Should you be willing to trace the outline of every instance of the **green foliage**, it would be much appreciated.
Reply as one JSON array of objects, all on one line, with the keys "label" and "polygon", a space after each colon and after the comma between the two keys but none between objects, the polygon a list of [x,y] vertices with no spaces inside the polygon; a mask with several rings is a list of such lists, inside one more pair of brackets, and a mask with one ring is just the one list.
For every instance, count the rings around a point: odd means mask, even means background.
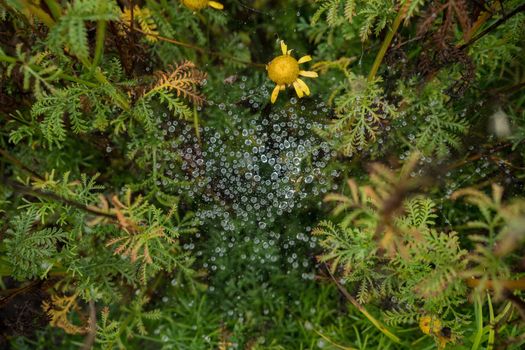
[{"label": "green foliage", "polygon": [[415,149],[428,156],[446,157],[452,149],[458,149],[461,145],[461,139],[460,135],[465,133],[468,125],[466,120],[448,107],[450,97],[441,91],[437,82],[434,86],[430,84],[425,87],[423,91],[416,93],[414,89],[408,89],[403,86],[400,87],[399,94],[403,99],[401,103],[409,105],[403,112],[411,117],[421,121],[421,123],[418,127],[415,135],[409,136],[409,142],[413,142]]},{"label": "green foliage", "polygon": [[97,326],[97,330],[98,342],[101,346],[102,349],[114,349],[117,345],[119,333],[119,322],[109,319],[109,311],[106,307],[101,313],[101,322]]},{"label": "green foliage", "polygon": [[[19,67],[16,67],[17,63],[16,61],[12,62],[7,68],[7,76],[12,76],[13,72],[16,68],[23,74],[23,86],[24,90],[29,90],[31,87],[36,96],[42,96],[45,91],[54,91],[53,82],[59,78],[62,70],[54,64],[50,58],[50,53],[45,51],[29,57],[25,52],[22,51],[22,45],[20,44],[16,46],[16,57],[19,63],[21,63]],[[1,55],[4,53],[0,51]]]},{"label": "green foliage", "polygon": [[[137,2],[93,0],[57,1],[3,0],[0,9],[0,348],[29,349],[224,349],[521,349],[525,343],[523,321],[525,230],[524,178],[525,156],[523,29],[525,25],[523,1],[410,0],[220,1],[225,9],[190,9],[184,1],[146,0]],[[278,55],[279,40],[284,40],[295,57],[312,56],[312,62],[299,67],[313,70],[320,76],[307,80],[311,94],[298,99],[289,85],[273,105],[269,100],[274,85],[264,67]],[[299,74],[292,66],[289,79]]]},{"label": "green foliage", "polygon": [[64,12],[57,23],[51,30],[48,37],[49,47],[57,52],[64,48],[69,49],[78,57],[83,60],[88,59],[90,52],[89,53],[87,30],[85,24],[86,21],[109,21],[118,19],[118,10],[116,2],[112,1],[99,0],[95,1],[91,0],[76,0],[67,5],[63,10]]},{"label": "green foliage", "polygon": [[[380,259],[377,256],[377,247],[373,239],[373,235],[368,231],[363,231],[359,229],[354,229],[350,227],[335,227],[333,223],[325,221],[320,223],[313,233],[322,236],[320,244],[327,252],[318,259],[322,262],[331,262],[331,269],[334,273],[340,266],[348,277],[345,280],[349,282],[356,282],[358,286],[357,300],[361,303],[365,303],[369,302],[373,295],[379,296],[385,294],[386,290],[380,291],[376,289],[377,280],[383,276],[376,268]],[[379,288],[389,288],[385,285]]]},{"label": "green foliage", "polygon": [[34,119],[43,114],[44,118],[41,124],[41,131],[44,137],[50,144],[53,142],[59,144],[65,140],[66,134],[63,118],[64,113],[67,112],[72,127],[72,131],[76,133],[83,133],[88,130],[86,121],[82,119],[82,115],[80,111],[80,96],[82,96],[82,89],[71,88],[66,90],[60,90],[56,91],[51,95],[44,96],[33,105],[31,113]]},{"label": "green foliage", "polygon": [[396,245],[400,246],[394,254],[388,257],[383,256],[374,236],[381,233],[381,221],[373,218],[374,214],[356,221],[357,215],[351,212],[347,215],[352,218],[343,220],[348,223],[353,222],[353,226],[336,228],[333,224],[324,221],[315,233],[324,236],[321,245],[328,251],[321,257],[321,261],[331,261],[334,273],[338,266],[342,265],[346,281],[358,283],[358,298],[362,303],[369,302],[372,297],[378,298],[390,294],[400,307],[419,305],[426,313],[445,314],[460,303],[466,291],[463,283],[455,278],[466,266],[465,251],[461,250],[456,233],[448,234],[436,231],[430,227],[433,223],[432,219],[437,216],[433,213],[434,204],[430,200],[416,197],[405,203],[406,215],[396,218],[397,223],[395,227],[385,228],[386,232],[399,229]]},{"label": "green foliage", "polygon": [[[371,186],[358,187],[354,181],[348,181],[350,195],[332,194],[325,198],[338,203],[333,213],[342,217],[338,226],[331,222],[323,221],[313,233],[321,236],[320,244],[325,251],[318,260],[329,264],[333,274],[340,272],[348,287],[355,291],[357,300],[361,303],[381,303],[386,296],[393,305],[383,311],[385,321],[391,324],[415,323],[425,314],[438,315],[459,334],[468,322],[471,310],[462,308],[469,291],[464,280],[475,276],[481,280],[485,276],[492,281],[501,281],[509,277],[507,268],[513,250],[508,243],[513,242],[513,247],[523,239],[521,233],[514,233],[511,238],[505,235],[508,230],[501,215],[508,211],[501,203],[502,193],[500,187],[494,186],[492,199],[479,191],[471,189],[460,190],[453,194],[453,198],[466,196],[467,200],[480,208],[485,222],[467,222],[468,227],[489,230],[489,237],[475,235],[468,237],[476,246],[475,251],[467,252],[457,232],[443,232],[433,227],[438,214],[434,202],[428,198],[417,196],[404,200],[402,212],[390,207],[391,213],[385,216],[385,207],[393,201],[401,186],[407,186],[406,180],[396,182],[394,173],[382,167],[375,167],[371,177]],[[512,221],[522,204],[516,203],[510,205],[513,209],[508,219]],[[412,159],[399,174],[409,172],[414,163]],[[503,284],[492,285],[499,297]],[[495,238],[499,240],[496,248]]]},{"label": "green foliage", "polygon": [[192,119],[193,115],[192,111],[180,99],[175,97],[171,93],[161,90],[154,92],[159,96],[160,102],[166,104],[169,110],[173,115],[178,116],[183,119],[190,120]]},{"label": "green foliage", "polygon": [[160,310],[158,309],[147,311],[142,310],[144,306],[149,301],[147,297],[137,297],[129,307],[124,309],[129,313],[130,322],[128,322],[128,327],[124,331],[126,332],[125,336],[129,337],[132,335],[135,329],[142,335],[146,335],[147,333],[144,324],[144,320],[159,320],[162,314]]},{"label": "green foliage", "polygon": [[19,279],[28,279],[36,277],[45,277],[55,261],[59,258],[57,247],[57,243],[67,241],[67,235],[62,229],[55,227],[49,228],[45,228],[35,231],[32,230],[33,223],[38,219],[36,209],[32,208],[13,219],[13,229],[7,232],[8,236],[5,240],[7,252],[7,256],[13,268],[12,275]]},{"label": "green foliage", "polygon": [[431,199],[422,197],[415,197],[408,200],[404,203],[405,207],[406,215],[399,218],[400,222],[399,225],[402,226],[419,228],[423,227],[423,228],[435,225],[435,219],[438,217],[435,213],[435,204]]},{"label": "green foliage", "polygon": [[[347,64],[340,61],[335,67],[342,69],[345,74],[346,78],[333,92],[330,98],[334,100],[334,109],[337,118],[330,127],[328,131],[328,135],[336,141],[335,147],[347,156],[351,156],[355,153],[363,150],[376,141],[380,133],[380,129],[387,120],[395,118],[397,113],[396,108],[382,97],[383,91],[380,85],[380,78],[373,81],[367,81],[365,77],[356,75],[348,71]],[[320,68],[334,66],[334,63],[323,63]]]},{"label": "green foliage", "polygon": [[414,305],[422,304],[422,309],[428,313],[443,315],[445,318],[450,312],[454,315],[459,304],[464,302],[464,296],[467,292],[465,284],[456,278],[460,272],[464,270],[467,262],[465,258],[466,252],[460,248],[457,235],[453,232],[448,234],[431,229],[422,230],[422,237],[414,239],[410,236],[407,240],[407,256],[397,255],[392,262],[398,276],[399,280],[403,281],[398,298],[399,301],[408,305]]},{"label": "green foliage", "polygon": [[317,23],[323,14],[326,14],[326,21],[330,27],[334,27],[341,26],[347,23],[351,23],[356,16],[360,23],[359,33],[362,41],[366,41],[373,31],[376,35],[384,29],[389,19],[393,9],[394,1],[367,1],[345,0],[320,0],[321,3],[311,19],[313,24]]}]

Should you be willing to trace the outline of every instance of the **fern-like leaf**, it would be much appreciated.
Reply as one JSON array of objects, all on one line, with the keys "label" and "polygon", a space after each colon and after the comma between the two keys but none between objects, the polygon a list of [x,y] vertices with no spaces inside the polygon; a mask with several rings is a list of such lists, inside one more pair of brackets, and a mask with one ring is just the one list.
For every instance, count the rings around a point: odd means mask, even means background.
[{"label": "fern-like leaf", "polygon": [[[141,8],[136,4],[133,9],[133,20],[137,21],[139,25],[141,30],[146,34],[146,39],[151,42],[155,42],[158,40],[156,36],[160,33],[157,30],[157,26],[149,9],[147,8]],[[132,22],[131,9],[129,8],[125,8],[121,15],[120,19],[125,25],[130,26],[131,20]]]},{"label": "fern-like leaf", "polygon": [[56,227],[33,231],[31,229],[37,217],[37,210],[33,207],[15,218],[13,224],[13,229],[8,231],[8,235],[5,241],[8,249],[7,254],[12,265],[15,276],[20,279],[31,278],[45,274],[52,265],[58,251],[56,246],[60,242],[66,242],[67,238],[67,234],[61,229]]},{"label": "fern-like leaf", "polygon": [[156,72],[157,81],[153,87],[145,94],[147,96],[160,90],[176,92],[177,97],[181,96],[198,105],[202,105],[205,101],[204,97],[197,89],[198,86],[203,83],[207,76],[207,74],[198,70],[193,62],[189,61],[185,61],[165,72]]}]

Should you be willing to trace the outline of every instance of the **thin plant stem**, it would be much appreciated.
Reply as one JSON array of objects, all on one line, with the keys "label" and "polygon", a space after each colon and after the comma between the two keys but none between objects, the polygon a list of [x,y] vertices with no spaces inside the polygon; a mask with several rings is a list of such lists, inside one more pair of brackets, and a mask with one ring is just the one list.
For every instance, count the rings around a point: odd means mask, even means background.
[{"label": "thin plant stem", "polygon": [[494,346],[495,338],[495,333],[494,326],[495,322],[494,317],[494,311],[492,301],[490,295],[490,294],[487,290],[487,301],[489,308],[489,319],[490,325],[488,333],[489,333],[488,337],[487,346],[487,350],[492,350]]},{"label": "thin plant stem", "polygon": [[193,109],[194,119],[194,125],[195,131],[199,144],[201,143],[200,133],[199,128],[199,119],[196,105],[194,105],[194,111]]},{"label": "thin plant stem", "polygon": [[331,344],[333,346],[343,350],[358,350],[357,348],[351,347],[347,347],[336,343],[329,338],[325,335],[318,331],[314,329],[315,332],[325,340]]},{"label": "thin plant stem", "polygon": [[101,20],[97,22],[96,36],[95,51],[92,65],[93,67],[97,67],[102,57],[104,49],[104,43],[106,30],[107,26],[107,22],[105,20]]},{"label": "thin plant stem", "polygon": [[96,323],[96,307],[95,303],[93,299],[90,299],[88,304],[89,306],[89,323],[88,332],[84,340],[81,350],[88,350],[92,349],[95,342],[97,330]]},{"label": "thin plant stem", "polygon": [[0,54],[0,61],[1,61],[9,63],[16,63],[18,60],[14,57],[9,56]]},{"label": "thin plant stem", "polygon": [[98,84],[88,81],[63,73],[62,73],[59,75],[61,79],[70,81],[86,85],[86,86],[94,88],[99,86],[98,85]]},{"label": "thin plant stem", "polygon": [[471,348],[471,350],[476,350],[480,347],[483,334],[483,312],[482,307],[483,305],[480,297],[479,294],[475,294],[474,307],[476,331],[476,332],[473,337],[473,344]]},{"label": "thin plant stem", "polygon": [[130,25],[129,23],[130,29],[131,34],[134,30],[134,1],[132,0],[130,0]]},{"label": "thin plant stem", "polygon": [[493,23],[484,30],[474,37],[471,40],[464,44],[459,46],[459,49],[465,49],[473,44],[486,35],[491,32],[499,26],[515,15],[521,12],[525,11],[525,4],[521,4],[523,5],[518,6],[513,10],[509,12],[505,15]]},{"label": "thin plant stem", "polygon": [[[64,198],[54,193],[42,191],[11,180],[5,177],[0,177],[1,182],[16,191],[38,197],[46,198],[59,201],[69,205],[96,215],[103,216],[114,219],[116,218],[116,214],[91,206],[87,206],[76,201]],[[43,180],[44,178],[36,172],[25,165],[13,156],[6,150],[0,148],[0,155],[10,163],[37,179]]]},{"label": "thin plant stem", "polygon": [[[115,101],[123,110],[128,111],[130,110],[130,105],[128,100],[120,91],[116,90],[115,91]],[[101,83],[106,84],[111,84],[103,74],[99,68],[97,67],[95,70],[95,76]]]},{"label": "thin plant stem", "polygon": [[34,171],[28,167],[19,160],[13,156],[8,152],[5,150],[0,148],[0,156],[1,156],[10,163],[14,165],[29,174],[33,177],[40,180],[43,180],[43,177],[42,177]]},{"label": "thin plant stem", "polygon": [[[107,79],[100,68],[98,67],[93,68],[90,62],[85,58],[78,57],[78,58],[86,68],[93,71],[93,75],[97,81],[103,84],[111,84]],[[123,109],[127,111],[130,109],[130,106],[127,98],[119,91],[115,89],[115,102]]]},{"label": "thin plant stem", "polygon": [[466,281],[467,286],[471,288],[478,288],[481,284],[483,288],[488,289],[495,289],[499,287],[502,287],[506,289],[514,291],[515,290],[525,290],[525,278],[520,279],[516,280],[485,280],[469,278]]},{"label": "thin plant stem", "polygon": [[19,193],[28,195],[33,196],[39,198],[43,198],[59,202],[84,211],[97,216],[101,216],[112,219],[117,219],[116,214],[91,206],[87,206],[83,204],[70,199],[64,198],[54,193],[32,188],[11,180],[7,178],[0,178],[1,182],[5,185],[11,188],[15,191]]},{"label": "thin plant stem", "polygon": [[395,19],[392,27],[385,38],[379,51],[376,57],[368,76],[368,81],[372,81],[375,77],[385,55],[391,43],[393,38],[406,14],[407,10],[410,5],[411,1],[410,0],[405,3],[404,7],[401,7]]},{"label": "thin plant stem", "polygon": [[52,15],[55,20],[59,20],[62,14],[62,9],[59,3],[55,0],[45,0],[45,2],[51,12]]},{"label": "thin plant stem", "polygon": [[56,24],[52,17],[42,9],[32,4],[26,0],[21,0],[22,3],[29,12],[35,16],[43,23],[48,27],[51,28]]},{"label": "thin plant stem", "polygon": [[363,306],[354,298],[348,292],[335,278],[330,271],[330,270],[327,266],[327,270],[331,278],[334,282],[339,290],[344,296],[348,300],[380,331],[386,336],[393,341],[398,344],[402,343],[400,338],[394,334],[389,330],[378,320],[369,313],[364,306]]},{"label": "thin plant stem", "polygon": [[199,52],[204,53],[211,54],[209,55],[225,58],[243,64],[253,66],[253,67],[264,68],[267,66],[262,63],[256,63],[243,60],[237,58],[233,56],[213,51],[206,50],[206,49],[198,46],[180,41],[170,38],[165,37],[160,35],[151,33],[147,33],[138,28],[133,29],[142,34],[157,38],[159,40],[171,43],[180,46],[193,49]]}]

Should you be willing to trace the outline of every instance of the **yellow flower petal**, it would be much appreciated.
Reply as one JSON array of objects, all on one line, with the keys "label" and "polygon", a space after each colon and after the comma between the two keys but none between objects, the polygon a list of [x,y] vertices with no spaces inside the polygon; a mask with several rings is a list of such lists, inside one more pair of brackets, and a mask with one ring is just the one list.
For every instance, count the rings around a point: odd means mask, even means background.
[{"label": "yellow flower petal", "polygon": [[285,41],[281,40],[280,44],[283,56],[284,55],[288,54],[287,53],[287,45],[283,42]]},{"label": "yellow flower petal", "polygon": [[286,86],[284,85],[280,85],[280,90],[283,91],[285,90]]},{"label": "yellow flower petal", "polygon": [[208,5],[211,7],[216,9],[221,10],[224,8],[223,4],[220,3],[215,1],[208,1]]},{"label": "yellow flower petal", "polygon": [[311,56],[307,55],[302,57],[298,60],[298,62],[299,64],[307,62],[312,60]]},{"label": "yellow flower petal", "polygon": [[276,85],[271,95],[271,102],[272,104],[275,103],[275,102],[277,98],[279,93],[280,87],[279,85]]},{"label": "yellow flower petal", "polygon": [[301,85],[299,84],[297,80],[293,82],[293,85],[298,97],[301,98],[303,97],[303,90],[301,89]]},{"label": "yellow flower petal", "polygon": [[300,87],[303,92],[307,95],[310,95],[310,91],[308,87],[304,81],[299,78],[296,81]]},{"label": "yellow flower petal", "polygon": [[316,72],[312,71],[301,71],[300,70],[299,75],[307,77],[314,78],[318,77],[318,74]]}]

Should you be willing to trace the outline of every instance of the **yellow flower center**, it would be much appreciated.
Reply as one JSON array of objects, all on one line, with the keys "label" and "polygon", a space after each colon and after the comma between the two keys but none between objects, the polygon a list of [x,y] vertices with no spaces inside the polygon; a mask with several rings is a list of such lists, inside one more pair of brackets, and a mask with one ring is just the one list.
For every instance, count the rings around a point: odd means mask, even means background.
[{"label": "yellow flower center", "polygon": [[299,74],[299,66],[298,61],[294,58],[288,55],[282,55],[273,59],[268,65],[267,69],[269,77],[272,81],[279,85],[291,84],[298,78]]},{"label": "yellow flower center", "polygon": [[200,10],[206,8],[208,5],[208,0],[182,0],[183,5],[192,10]]}]

